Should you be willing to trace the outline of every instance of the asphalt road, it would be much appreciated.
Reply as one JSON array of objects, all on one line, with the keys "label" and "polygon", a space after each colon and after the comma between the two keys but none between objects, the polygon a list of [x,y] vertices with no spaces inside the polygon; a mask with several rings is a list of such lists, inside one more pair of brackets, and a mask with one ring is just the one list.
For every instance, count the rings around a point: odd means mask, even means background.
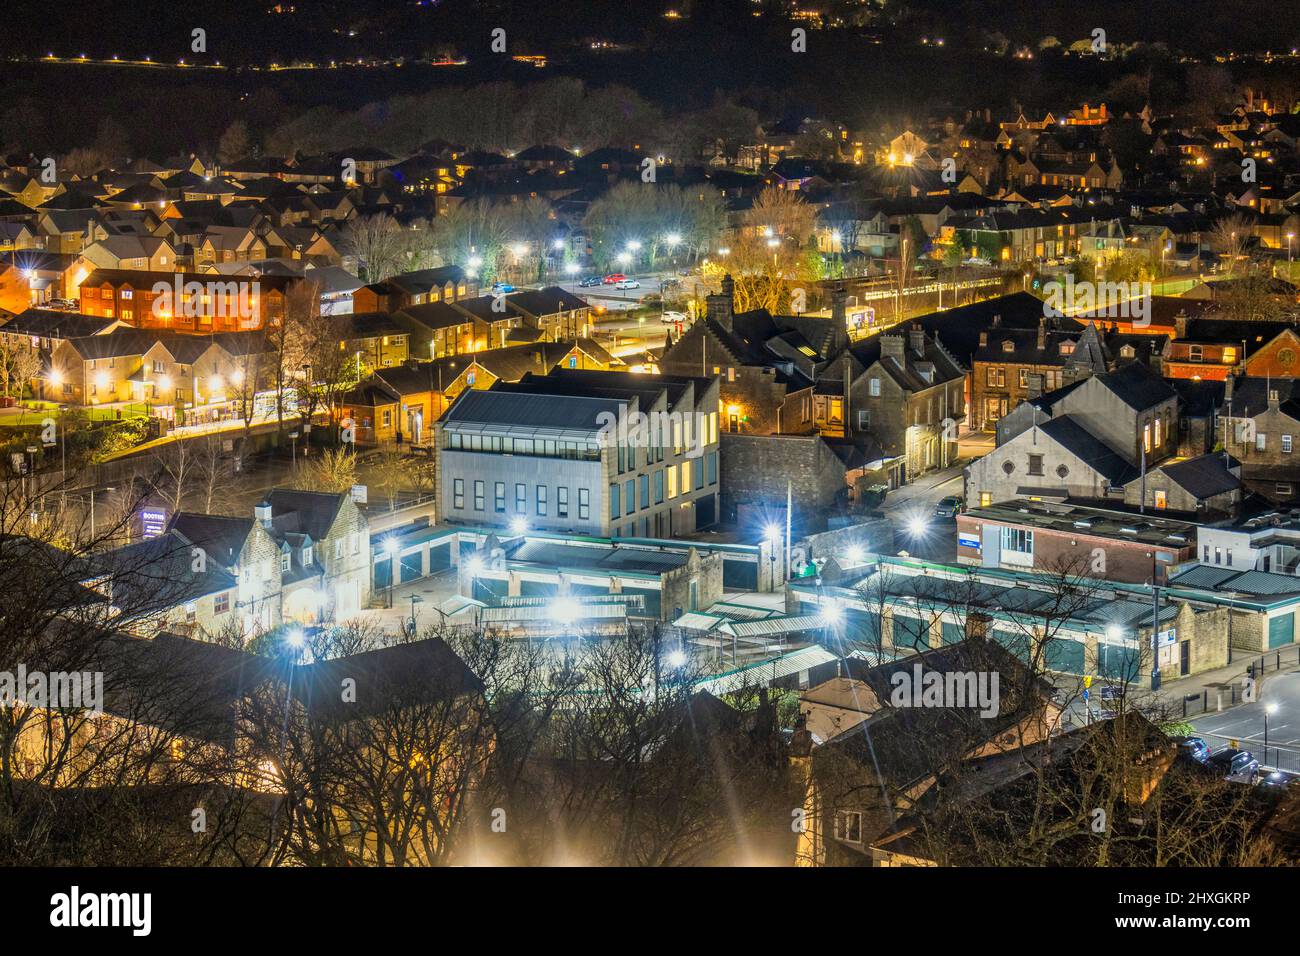
[{"label": "asphalt road", "polygon": [[[1212,749],[1229,745],[1234,739],[1240,748],[1251,751],[1263,763],[1287,769],[1300,769],[1300,672],[1271,676],[1264,686],[1261,699],[1254,703],[1239,705],[1222,713],[1213,713],[1194,718],[1190,721]],[[1269,759],[1264,759],[1264,732],[1267,711]]]},{"label": "asphalt road", "polygon": [[905,550],[912,556],[938,562],[956,563],[956,523],[954,518],[938,518],[932,513],[940,499],[950,495],[961,495],[963,489],[962,478],[966,461],[962,460],[947,469],[923,476],[914,482],[889,492],[879,509],[889,518],[895,529],[895,550]]}]

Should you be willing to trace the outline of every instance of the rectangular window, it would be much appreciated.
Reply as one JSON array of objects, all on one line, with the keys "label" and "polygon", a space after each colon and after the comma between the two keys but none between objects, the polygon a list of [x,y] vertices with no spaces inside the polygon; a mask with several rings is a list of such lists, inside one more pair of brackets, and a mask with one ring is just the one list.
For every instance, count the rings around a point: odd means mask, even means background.
[{"label": "rectangular window", "polygon": [[635,479],[629,479],[624,483],[625,515],[630,515],[634,513],[636,509],[636,484]]},{"label": "rectangular window", "polygon": [[526,484],[522,483],[515,483],[515,509],[517,514],[522,516],[527,514],[527,497]]},{"label": "rectangular window", "polygon": [[857,416],[858,422],[857,426],[859,430],[867,430],[870,426],[870,419],[869,412],[864,410],[858,410]]},{"label": "rectangular window", "polygon": [[680,466],[680,488],[683,495],[689,493],[691,487],[690,474],[690,462],[682,462]]},{"label": "rectangular window", "polygon": [[1266,434],[1261,432],[1256,434],[1256,451],[1266,451]]},{"label": "rectangular window", "polygon": [[718,456],[717,452],[712,452],[705,456],[706,466],[706,479],[708,484],[714,484],[718,481],[717,468]]},{"label": "rectangular window", "polygon": [[835,819],[835,836],[837,840],[850,843],[858,844],[862,843],[862,813],[853,811],[837,811]]},{"label": "rectangular window", "polygon": [[654,473],[654,504],[662,504],[664,501],[664,471],[661,469]]},{"label": "rectangular window", "polygon": [[280,562],[281,572],[288,572],[291,567],[291,555],[288,553],[282,553]]},{"label": "rectangular window", "polygon": [[1031,454],[1028,457],[1028,468],[1027,473],[1032,476],[1041,476],[1044,474],[1043,467],[1043,455]]},{"label": "rectangular window", "polygon": [[217,595],[214,601],[214,615],[221,615],[229,612],[230,606],[230,595],[228,592]]},{"label": "rectangular window", "polygon": [[1282,451],[1284,454],[1288,454],[1292,453],[1292,436],[1288,434],[1284,434],[1281,439],[1282,445]]},{"label": "rectangular window", "polygon": [[694,489],[697,490],[703,488],[704,482],[703,458],[696,458],[692,460],[692,467],[694,483]]},{"label": "rectangular window", "polygon": [[463,510],[465,506],[465,490],[464,479],[460,478],[456,478],[453,482],[453,507],[459,510]]},{"label": "rectangular window", "polygon": [[639,476],[638,481],[640,504],[640,509],[645,509],[649,507],[650,503],[650,493],[649,476],[644,474]]},{"label": "rectangular window", "polygon": [[582,488],[578,490],[578,518],[581,520],[588,520],[590,516],[590,491],[586,488]]},{"label": "rectangular window", "polygon": [[677,466],[670,466],[666,468],[667,480],[667,498],[672,501],[677,495],[677,481],[678,475]]},{"label": "rectangular window", "polygon": [[569,513],[569,489],[565,486],[557,486],[557,517],[567,517]]},{"label": "rectangular window", "polygon": [[869,386],[869,393],[871,397],[879,397],[881,393],[880,380],[877,376],[870,379]]},{"label": "rectangular window", "polygon": [[980,506],[985,508],[991,504],[991,492],[980,492],[979,498]]},{"label": "rectangular window", "polygon": [[1150,423],[1143,425],[1143,448],[1148,454],[1152,449],[1152,431]]},{"label": "rectangular window", "polygon": [[505,482],[499,481],[494,483],[494,510],[498,513],[504,513],[506,509],[506,487]]},{"label": "rectangular window", "polygon": [[619,484],[616,482],[610,484],[609,488],[610,498],[610,518],[617,518],[621,516],[621,500],[620,495],[621,489]]},{"label": "rectangular window", "polygon": [[485,481],[481,480],[475,480],[473,486],[474,506],[474,510],[481,512],[485,510]]},{"label": "rectangular window", "polygon": [[1001,551],[1025,555],[1033,555],[1033,530],[1010,527],[1002,527],[1001,532]]},{"label": "rectangular window", "polygon": [[536,516],[543,517],[547,515],[548,494],[546,485],[538,485],[536,488]]}]

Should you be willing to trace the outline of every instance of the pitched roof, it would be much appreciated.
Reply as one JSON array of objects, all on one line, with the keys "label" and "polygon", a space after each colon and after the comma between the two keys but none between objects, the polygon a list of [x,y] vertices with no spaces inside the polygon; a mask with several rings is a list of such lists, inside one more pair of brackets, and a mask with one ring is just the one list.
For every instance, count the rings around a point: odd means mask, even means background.
[{"label": "pitched roof", "polygon": [[1036,426],[1039,430],[1068,450],[1110,481],[1111,485],[1118,486],[1125,484],[1136,474],[1135,468],[1101,440],[1095,437],[1069,415],[1063,415]]}]

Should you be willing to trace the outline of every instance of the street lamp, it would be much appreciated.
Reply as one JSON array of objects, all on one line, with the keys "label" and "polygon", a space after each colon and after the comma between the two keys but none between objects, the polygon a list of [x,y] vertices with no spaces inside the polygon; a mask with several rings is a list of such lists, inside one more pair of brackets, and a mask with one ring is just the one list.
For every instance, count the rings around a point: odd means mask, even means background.
[{"label": "street lamp", "polygon": [[397,559],[400,548],[396,536],[391,536],[384,541],[384,554],[390,561],[389,576],[390,580],[387,589],[387,606],[392,609],[393,603],[393,595],[397,577]]},{"label": "street lamp", "polygon": [[511,532],[516,535],[523,535],[527,530],[527,524],[525,519],[521,516],[515,516],[510,523]]},{"label": "street lamp", "polygon": [[1268,719],[1270,714],[1276,713],[1278,706],[1276,702],[1269,702],[1264,709],[1264,762],[1267,763],[1268,757]]}]

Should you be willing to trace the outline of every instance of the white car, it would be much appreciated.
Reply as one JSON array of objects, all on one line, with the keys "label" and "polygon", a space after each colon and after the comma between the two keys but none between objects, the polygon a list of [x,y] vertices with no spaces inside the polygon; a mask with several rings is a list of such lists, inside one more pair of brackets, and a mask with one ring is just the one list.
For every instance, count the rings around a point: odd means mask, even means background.
[{"label": "white car", "polygon": [[689,317],[684,313],[677,311],[665,311],[660,318],[662,322],[668,324],[685,323],[689,322]]},{"label": "white car", "polygon": [[632,279],[624,279],[616,282],[615,284],[615,288],[620,290],[635,289],[641,288],[639,281]]}]

